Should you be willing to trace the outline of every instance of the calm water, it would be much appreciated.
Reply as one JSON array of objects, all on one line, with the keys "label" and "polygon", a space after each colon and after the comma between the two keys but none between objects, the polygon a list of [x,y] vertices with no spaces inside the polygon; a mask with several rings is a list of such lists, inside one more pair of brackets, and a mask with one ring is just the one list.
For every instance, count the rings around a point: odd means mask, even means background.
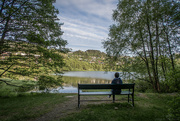
[{"label": "calm water", "polygon": [[116,72],[111,72],[97,71],[70,71],[72,72],[67,72],[63,74],[63,76],[70,77],[79,77],[92,78],[101,79],[112,80],[114,77],[114,73]]},{"label": "calm water", "polygon": [[116,72],[112,72],[96,71],[73,71],[71,72],[67,72],[63,74],[63,78],[62,78],[64,82],[63,85],[63,89],[60,87],[56,89],[51,90],[50,92],[63,93],[77,93],[78,91],[77,89],[78,83],[85,84],[107,84],[111,83],[111,81],[114,77],[114,73]]}]

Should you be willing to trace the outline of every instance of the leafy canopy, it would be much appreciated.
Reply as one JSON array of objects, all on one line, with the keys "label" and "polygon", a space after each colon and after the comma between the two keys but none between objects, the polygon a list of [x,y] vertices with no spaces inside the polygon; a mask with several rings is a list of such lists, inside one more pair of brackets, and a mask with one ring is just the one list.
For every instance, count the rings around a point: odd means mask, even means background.
[{"label": "leafy canopy", "polygon": [[61,73],[61,69],[64,64],[63,59],[60,53],[68,50],[65,47],[67,41],[62,39],[61,37],[63,33],[61,29],[62,22],[60,24],[57,15],[60,12],[53,6],[54,0],[0,0],[0,37],[1,35],[0,42],[0,59],[1,57],[0,66],[0,81],[12,86],[12,83],[3,79],[3,78],[18,79],[29,79],[38,81],[40,76],[41,81],[46,80],[45,76],[49,77],[47,84],[42,84],[46,87],[51,87],[56,85],[60,85],[61,78],[57,77],[51,77],[51,73]]},{"label": "leafy canopy", "polygon": [[[176,87],[174,88],[177,92],[178,88],[178,79],[174,75],[179,74],[178,67],[176,60],[178,60],[175,55],[179,53],[179,47],[180,47],[178,30],[179,32],[180,2],[176,0],[175,1],[169,0],[160,0],[156,1],[148,0],[119,0],[117,7],[114,11],[113,18],[116,23],[111,26],[110,25],[109,36],[103,43],[105,49],[110,58],[110,66],[111,68],[113,63],[116,64],[120,63],[124,65],[118,67],[122,70],[131,74],[137,79],[142,80],[149,82],[156,91],[160,91],[160,83],[163,83],[169,90],[169,86]],[[173,85],[168,82],[169,77],[172,77]],[[169,76],[170,71],[172,75]],[[130,73],[134,71],[136,73]]]}]

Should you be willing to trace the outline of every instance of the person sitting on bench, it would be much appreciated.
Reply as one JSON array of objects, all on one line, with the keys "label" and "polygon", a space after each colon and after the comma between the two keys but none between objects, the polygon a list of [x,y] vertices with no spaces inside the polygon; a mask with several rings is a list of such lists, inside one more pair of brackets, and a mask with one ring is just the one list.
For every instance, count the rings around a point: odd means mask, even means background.
[{"label": "person sitting on bench", "polygon": [[[119,73],[117,71],[114,76],[116,77],[112,80],[111,84],[123,84],[123,83],[120,77],[119,78]],[[112,90],[111,89],[112,93],[119,94],[121,93],[121,90],[115,89],[117,90],[113,89]],[[111,96],[112,95],[109,95],[109,99]]]}]

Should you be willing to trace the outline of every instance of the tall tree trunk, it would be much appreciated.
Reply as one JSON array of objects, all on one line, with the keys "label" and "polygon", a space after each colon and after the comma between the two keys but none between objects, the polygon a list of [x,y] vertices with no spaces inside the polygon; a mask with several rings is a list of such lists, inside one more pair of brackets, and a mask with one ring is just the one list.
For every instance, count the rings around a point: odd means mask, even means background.
[{"label": "tall tree trunk", "polygon": [[176,73],[175,67],[174,60],[172,52],[170,43],[169,36],[167,32],[165,32],[166,36],[166,40],[168,44],[168,48],[170,55],[171,63],[173,71],[172,77],[173,75],[174,79],[175,79],[174,82],[175,80],[175,85],[174,85],[177,89],[178,87],[178,79],[176,78],[174,76]]},{"label": "tall tree trunk", "polygon": [[156,78],[156,83],[158,91],[160,91],[159,77],[158,68],[159,55],[159,51],[158,47],[159,43],[159,30],[158,21],[156,21],[156,66],[155,64],[156,68],[156,76],[157,80]]},{"label": "tall tree trunk", "polygon": [[[161,66],[163,74],[165,80],[167,80],[166,73],[167,73],[167,69],[164,55],[162,55],[161,49],[159,44],[159,51],[161,62]],[[166,84],[165,83],[166,89],[167,92],[169,90],[169,86]]]},{"label": "tall tree trunk", "polygon": [[[143,50],[145,61],[145,62],[147,69],[149,77],[150,82],[154,87],[154,85],[151,73],[149,65],[149,63],[146,53],[145,45],[144,40],[142,36],[142,31],[140,30],[141,41],[142,41],[143,46]],[[154,88],[155,90],[155,87]]]},{"label": "tall tree trunk", "polygon": [[8,31],[8,24],[10,20],[10,17],[8,17],[5,25],[4,32],[3,30],[2,36],[0,42],[0,54],[4,53],[3,52],[4,41],[6,34]]},{"label": "tall tree trunk", "polygon": [[157,74],[155,65],[154,52],[154,48],[153,44],[152,35],[151,31],[149,17],[148,15],[149,13],[147,9],[146,14],[146,23],[148,31],[149,36],[150,48],[150,57],[152,68],[154,81],[155,83],[154,82],[155,89],[158,93],[158,90],[159,92],[157,83],[158,81]]},{"label": "tall tree trunk", "polygon": [[164,59],[165,59],[163,54],[162,56],[162,52],[159,44],[159,50],[160,58],[161,66],[163,74],[163,75],[166,81],[166,64]]},{"label": "tall tree trunk", "polygon": [[168,44],[168,48],[170,55],[171,62],[173,70],[174,72],[175,70],[174,60],[173,57],[171,47],[168,34],[166,31],[166,39]]}]

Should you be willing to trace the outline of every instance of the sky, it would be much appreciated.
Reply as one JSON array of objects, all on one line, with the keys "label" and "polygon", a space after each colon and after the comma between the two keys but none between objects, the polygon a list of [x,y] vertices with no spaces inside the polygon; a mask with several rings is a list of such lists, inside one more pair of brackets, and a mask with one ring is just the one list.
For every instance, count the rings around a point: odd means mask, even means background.
[{"label": "sky", "polygon": [[58,18],[60,19],[60,23],[64,23],[61,28],[64,33],[62,36],[63,39],[67,40],[68,44],[66,47],[71,48],[73,52],[74,51],[80,50],[85,51],[89,49],[95,50],[99,50],[105,53],[105,49],[103,47],[102,42],[107,39],[109,31],[109,27],[114,23],[112,19],[112,14],[114,9],[115,11],[118,1],[119,0],[56,0],[55,6],[59,11]]}]

